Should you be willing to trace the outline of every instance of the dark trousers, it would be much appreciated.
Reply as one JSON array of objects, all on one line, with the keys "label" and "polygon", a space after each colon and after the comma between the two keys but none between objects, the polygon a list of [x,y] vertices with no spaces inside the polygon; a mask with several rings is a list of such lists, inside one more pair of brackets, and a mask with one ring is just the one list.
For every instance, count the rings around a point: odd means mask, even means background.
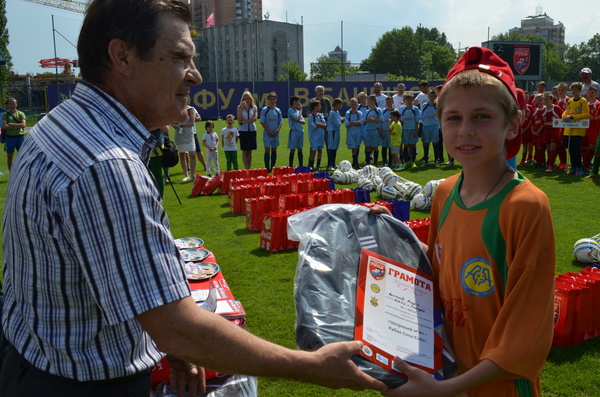
[{"label": "dark trousers", "polygon": [[571,165],[574,168],[582,168],[581,149],[582,142],[583,138],[582,136],[569,136],[565,135],[563,138],[563,146],[569,149],[569,153],[570,157]]},{"label": "dark trousers", "polygon": [[34,367],[23,358],[12,345],[9,345],[3,361],[0,373],[0,396],[7,397],[36,397],[40,396],[51,397],[79,396],[92,397],[148,397],[150,393],[150,373],[142,374],[113,380],[80,382],[75,380],[49,374]]}]

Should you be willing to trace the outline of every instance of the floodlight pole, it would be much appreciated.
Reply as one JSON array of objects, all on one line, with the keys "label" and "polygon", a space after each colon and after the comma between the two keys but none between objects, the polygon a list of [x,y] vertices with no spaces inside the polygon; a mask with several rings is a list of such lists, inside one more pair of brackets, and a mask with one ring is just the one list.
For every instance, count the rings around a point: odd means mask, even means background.
[{"label": "floodlight pole", "polygon": [[58,73],[57,54],[56,50],[55,29],[54,20],[54,16],[52,13],[52,21],[53,41],[54,50],[55,66],[56,83],[57,89],[57,101],[61,100],[60,99],[60,93],[59,78]]}]

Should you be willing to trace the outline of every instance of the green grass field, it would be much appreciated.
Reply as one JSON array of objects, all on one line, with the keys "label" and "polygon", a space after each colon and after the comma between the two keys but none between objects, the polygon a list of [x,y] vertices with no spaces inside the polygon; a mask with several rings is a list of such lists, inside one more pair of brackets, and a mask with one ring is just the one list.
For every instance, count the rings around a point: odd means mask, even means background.
[{"label": "green grass field", "polygon": [[[193,185],[180,183],[182,172],[179,165],[171,169],[171,178],[182,202],[178,203],[170,186],[166,185],[164,205],[171,221],[172,234],[176,238],[194,236],[204,239],[209,250],[213,251],[234,295],[242,302],[247,312],[248,330],[266,339],[291,348],[295,347],[294,322],[293,281],[298,252],[291,250],[275,253],[269,253],[259,248],[259,232],[249,232],[245,226],[245,217],[232,215],[225,195],[189,197]],[[573,260],[572,249],[576,240],[600,233],[597,221],[599,181],[568,176],[563,173],[546,174],[543,169],[524,167],[519,170],[548,195],[553,213],[556,240],[557,274],[579,270],[585,266]],[[543,396],[600,396],[599,367],[600,369],[600,337],[578,346],[552,349],[542,376]],[[260,379],[259,384],[259,396],[367,396],[380,394],[367,392],[335,391],[291,381],[274,379]],[[448,177],[460,171],[460,166],[429,167],[398,173],[404,178],[423,184],[430,180]],[[0,206],[3,210],[8,177],[4,152],[0,152],[0,171],[5,172],[0,178]],[[287,166],[287,123],[282,132],[278,166]],[[263,168],[262,142],[259,138],[259,149],[254,152],[253,168]],[[338,161],[350,158],[349,150],[342,148],[338,151]],[[428,217],[428,213],[412,211],[411,219]],[[221,170],[225,170],[225,157],[222,150],[219,154]],[[225,122],[216,122],[215,131],[220,132]],[[198,133],[203,133],[203,123],[197,123]],[[241,153],[238,153],[238,161],[241,167]],[[213,334],[202,337],[215,338]]]}]

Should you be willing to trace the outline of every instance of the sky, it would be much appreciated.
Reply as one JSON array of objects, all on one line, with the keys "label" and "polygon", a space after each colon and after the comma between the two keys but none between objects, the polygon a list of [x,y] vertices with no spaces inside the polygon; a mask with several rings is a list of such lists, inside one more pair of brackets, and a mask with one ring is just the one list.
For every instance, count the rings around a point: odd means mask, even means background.
[{"label": "sky", "polygon": [[[371,49],[385,32],[405,26],[435,28],[444,33],[455,49],[479,45],[493,36],[520,25],[521,19],[534,14],[540,4],[540,0],[511,0],[491,3],[503,6],[495,9],[489,3],[478,0],[381,0],[377,2],[350,0],[341,1],[305,0],[300,1],[280,0],[263,0],[263,14],[269,13],[271,20],[302,24],[304,31],[304,69],[307,73],[312,62],[322,55],[334,50],[338,45],[348,52],[348,61],[358,64],[369,56]],[[54,15],[56,56],[60,58],[77,59],[76,45],[83,15],[22,0],[6,0],[6,9],[10,42],[8,47],[14,65],[12,70],[19,74],[48,72],[53,70],[39,68],[39,60],[54,57],[52,19]],[[562,22],[566,29],[566,42],[571,45],[589,41],[599,30],[600,6],[571,12],[564,0],[546,0],[542,10],[556,22]]]}]

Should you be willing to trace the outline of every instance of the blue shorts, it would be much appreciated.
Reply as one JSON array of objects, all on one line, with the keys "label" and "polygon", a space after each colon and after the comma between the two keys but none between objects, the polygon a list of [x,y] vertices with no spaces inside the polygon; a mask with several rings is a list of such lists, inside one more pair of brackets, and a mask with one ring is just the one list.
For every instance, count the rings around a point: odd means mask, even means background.
[{"label": "blue shorts", "polygon": [[418,141],[418,134],[417,136],[413,136],[415,129],[403,129],[402,134],[402,143],[406,145],[415,145]]},{"label": "blue shorts", "polygon": [[275,149],[278,148],[279,144],[279,138],[280,134],[278,133],[276,136],[272,137],[265,131],[263,133],[263,137],[264,147],[267,148],[271,148]]},{"label": "blue shorts", "polygon": [[387,130],[385,126],[384,129],[386,129],[384,132],[384,138],[381,138],[380,136],[380,146],[384,147],[388,147],[392,145],[390,144],[391,136]]},{"label": "blue shorts", "polygon": [[422,142],[427,143],[435,143],[439,142],[440,135],[439,132],[439,126],[422,126],[422,132],[421,136]]},{"label": "blue shorts", "polygon": [[313,151],[320,150],[324,148],[324,130],[322,129],[317,129],[317,131],[312,134],[313,135],[309,134],[310,150]]},{"label": "blue shorts", "polygon": [[19,151],[22,144],[24,140],[24,136],[10,137],[12,136],[6,136],[5,139],[5,146],[4,148],[5,152],[13,154],[15,150]]},{"label": "blue shorts", "polygon": [[351,128],[347,128],[346,143],[348,149],[359,149],[362,141],[362,135],[360,127],[349,127]]},{"label": "blue shorts", "polygon": [[378,147],[380,144],[381,138],[379,129],[368,129],[364,138],[364,142],[366,147]]},{"label": "blue shorts", "polygon": [[287,148],[290,149],[302,149],[304,144],[304,131],[300,132],[301,131],[291,130],[288,137],[288,143]]},{"label": "blue shorts", "polygon": [[327,146],[329,150],[335,150],[339,149],[340,141],[340,135],[341,131],[339,130],[331,130],[333,131],[328,131],[327,136]]}]

